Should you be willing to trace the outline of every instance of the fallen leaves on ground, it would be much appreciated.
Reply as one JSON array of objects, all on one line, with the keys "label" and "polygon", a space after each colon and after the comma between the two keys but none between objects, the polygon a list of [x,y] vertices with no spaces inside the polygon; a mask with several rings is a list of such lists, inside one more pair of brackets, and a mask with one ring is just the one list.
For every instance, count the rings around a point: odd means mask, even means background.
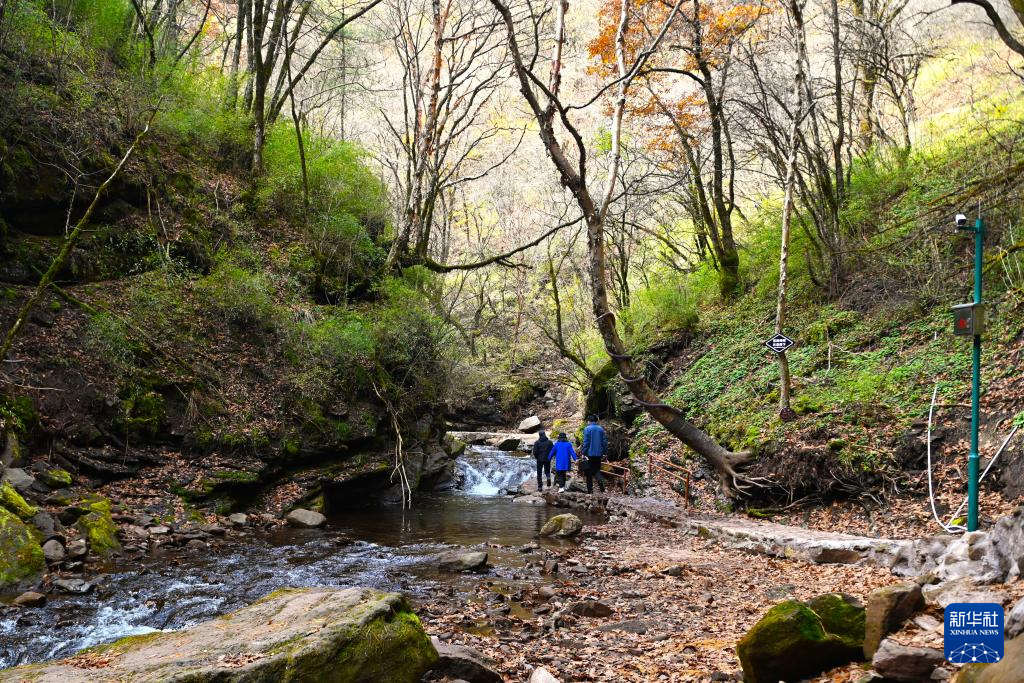
[{"label": "fallen leaves on ground", "polygon": [[[447,642],[469,645],[497,659],[502,674],[512,681],[526,680],[532,668],[542,665],[563,681],[664,681],[674,683],[706,681],[718,672],[720,680],[740,680],[735,644],[768,608],[786,598],[805,600],[823,593],[844,591],[864,600],[873,588],[897,581],[885,569],[844,565],[813,565],[732,550],[654,523],[618,519],[593,529],[583,543],[537,552],[524,582],[481,580],[467,600],[454,591],[429,601],[420,612],[428,632]],[[562,611],[571,603],[586,599],[600,600],[614,610],[608,618],[578,617]],[[555,559],[561,564],[558,576],[542,577],[537,566],[544,559]],[[537,593],[542,586],[551,586],[557,593],[549,602]],[[551,627],[557,614],[563,626]]]}]

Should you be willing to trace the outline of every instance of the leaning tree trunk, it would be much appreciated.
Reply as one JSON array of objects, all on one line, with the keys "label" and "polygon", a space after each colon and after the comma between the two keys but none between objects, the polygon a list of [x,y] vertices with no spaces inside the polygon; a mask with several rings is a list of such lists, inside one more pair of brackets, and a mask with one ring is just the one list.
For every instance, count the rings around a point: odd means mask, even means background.
[{"label": "leaning tree trunk", "polygon": [[0,345],[0,372],[21,328],[44,293],[67,262],[70,254],[104,194],[128,161],[141,140],[149,131],[152,120],[152,115],[144,128],[136,137],[112,173],[98,188],[90,204],[75,226],[68,234],[55,258],[17,314],[14,322]]},{"label": "leaning tree trunk", "polygon": [[[573,195],[587,224],[589,263],[593,310],[606,350],[634,398],[659,424],[712,465],[719,475],[725,490],[742,489],[758,481],[738,473],[735,467],[751,459],[751,452],[731,452],[686,419],[679,410],[661,401],[627,352],[617,329],[614,315],[610,309],[607,291],[607,267],[604,246],[604,220],[614,192],[614,181],[608,186],[600,207],[596,203],[582,171],[584,165],[581,159],[579,170],[568,157],[554,130],[554,118],[557,112],[563,125],[577,142],[577,146],[583,154],[582,136],[564,114],[564,107],[557,106],[560,60],[556,59],[545,95],[549,102],[546,106],[539,101],[532,88],[536,77],[527,66],[520,51],[511,10],[500,0],[490,0],[505,24],[515,72],[520,83],[520,90],[538,122],[538,133],[564,185]],[[619,86],[612,119],[612,166],[608,178],[615,179],[620,159],[620,139],[628,86],[644,62],[639,62],[628,73],[625,64],[625,35],[630,3],[623,1],[616,49],[619,65]],[[564,17],[559,13],[555,30],[557,56],[564,40]],[[654,47],[662,39],[682,0],[678,0],[654,42]]]},{"label": "leaning tree trunk", "polygon": [[587,220],[588,229],[589,263],[593,311],[607,352],[615,364],[623,380],[638,403],[660,424],[670,433],[709,462],[719,475],[724,489],[741,488],[745,479],[736,471],[735,467],[749,461],[752,455],[749,451],[733,452],[725,448],[707,433],[685,419],[679,410],[663,402],[654,391],[626,349],[617,329],[614,315],[610,309],[606,287],[607,278],[604,248],[604,226],[601,218],[593,214]]}]

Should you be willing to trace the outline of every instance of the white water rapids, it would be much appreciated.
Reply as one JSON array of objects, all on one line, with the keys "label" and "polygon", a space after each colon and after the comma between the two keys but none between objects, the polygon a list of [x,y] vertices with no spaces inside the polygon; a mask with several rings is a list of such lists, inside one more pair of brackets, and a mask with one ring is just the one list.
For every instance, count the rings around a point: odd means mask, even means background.
[{"label": "white water rapids", "polygon": [[466,453],[458,458],[456,465],[463,481],[461,489],[466,495],[483,496],[493,496],[521,485],[535,475],[535,461],[531,456],[512,452],[505,452],[483,446],[474,446],[467,449]]}]

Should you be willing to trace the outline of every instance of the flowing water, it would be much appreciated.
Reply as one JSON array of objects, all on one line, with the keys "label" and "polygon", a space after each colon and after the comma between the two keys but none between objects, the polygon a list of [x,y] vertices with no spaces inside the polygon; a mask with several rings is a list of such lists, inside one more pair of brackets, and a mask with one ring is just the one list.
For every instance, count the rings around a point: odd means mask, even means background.
[{"label": "flowing water", "polygon": [[466,454],[457,461],[457,468],[463,480],[462,490],[469,495],[493,496],[517,487],[535,474],[535,462],[533,458],[482,447],[471,447]]},{"label": "flowing water", "polygon": [[417,496],[412,510],[394,507],[351,510],[330,518],[326,529],[312,531],[284,528],[250,537],[221,549],[203,553],[156,552],[141,562],[111,567],[104,577],[85,576],[100,588],[88,597],[52,594],[46,608],[28,610],[0,607],[0,668],[65,656],[79,649],[134,634],[183,628],[246,605],[277,588],[292,586],[370,586],[424,597],[440,587],[470,588],[480,580],[472,576],[439,574],[435,568],[434,556],[452,546],[501,545],[505,548],[488,547],[496,576],[513,583],[526,574],[521,569],[528,559],[514,547],[532,541],[552,511],[544,506],[520,505],[498,492],[520,485],[533,474],[533,458],[473,448],[456,463],[466,482],[461,491]]}]

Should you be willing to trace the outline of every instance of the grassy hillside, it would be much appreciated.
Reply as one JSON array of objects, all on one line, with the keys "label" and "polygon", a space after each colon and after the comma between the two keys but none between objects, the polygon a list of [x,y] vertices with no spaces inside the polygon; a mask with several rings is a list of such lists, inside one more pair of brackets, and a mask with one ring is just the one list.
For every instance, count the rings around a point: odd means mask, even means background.
[{"label": "grassy hillside", "polygon": [[[791,311],[786,331],[799,342],[789,353],[794,379],[795,422],[778,419],[778,365],[762,343],[773,334],[778,268],[780,200],[771,196],[746,214],[743,257],[745,294],[726,304],[715,295],[715,275],[709,268],[662,282],[624,314],[636,348],[664,348],[666,338],[680,339],[682,350],[669,360],[670,379],[663,389],[672,403],[734,449],[753,449],[759,456],[753,471],[776,482],[766,496],[773,501],[900,489],[906,472],[923,468],[923,444],[907,447],[908,430],[927,414],[934,384],[938,383],[938,402],[962,429],[970,385],[970,343],[951,334],[951,305],[971,300],[974,239],[953,233],[953,215],[964,211],[973,219],[980,205],[987,226],[985,299],[988,303],[989,328],[985,335],[985,409],[988,428],[1005,432],[1008,421],[1021,412],[1019,355],[1024,335],[1024,266],[1021,187],[1024,182],[1024,159],[1017,150],[1024,134],[1024,98],[1019,87],[1006,87],[1006,76],[990,76],[991,95],[976,103],[954,105],[940,91],[963,79],[969,56],[931,62],[919,85],[921,101],[948,105],[925,113],[916,143],[909,154],[878,151],[855,159],[850,178],[850,198],[841,215],[849,246],[844,256],[849,276],[836,296],[829,297],[809,276],[807,226],[798,215],[791,258]],[[648,449],[679,448],[656,426],[641,418],[641,437],[633,448],[640,466]],[[656,367],[666,360],[651,354]]]},{"label": "grassy hillside", "polygon": [[143,45],[132,35],[128,0],[63,3],[60,12],[44,2],[16,3],[0,54],[0,327],[7,331],[18,308],[133,138],[151,117],[152,130],[106,194],[66,266],[14,345],[7,382],[0,387],[0,430],[19,434],[26,460],[48,451],[74,470],[101,478],[124,476],[165,457],[146,448],[185,449],[199,469],[181,471],[170,486],[194,500],[221,497],[221,489],[254,491],[286,471],[341,459],[367,472],[387,467],[393,433],[389,410],[401,416],[402,425],[425,424],[409,445],[429,437],[449,381],[452,356],[448,330],[430,313],[424,292],[430,281],[413,271],[398,279],[378,275],[386,250],[388,209],[383,184],[366,162],[361,148],[304,133],[307,177],[303,183],[297,139],[291,122],[277,123],[268,136],[265,173],[254,178],[250,170],[250,120],[227,104],[228,80],[198,64],[162,62],[148,69]]}]

